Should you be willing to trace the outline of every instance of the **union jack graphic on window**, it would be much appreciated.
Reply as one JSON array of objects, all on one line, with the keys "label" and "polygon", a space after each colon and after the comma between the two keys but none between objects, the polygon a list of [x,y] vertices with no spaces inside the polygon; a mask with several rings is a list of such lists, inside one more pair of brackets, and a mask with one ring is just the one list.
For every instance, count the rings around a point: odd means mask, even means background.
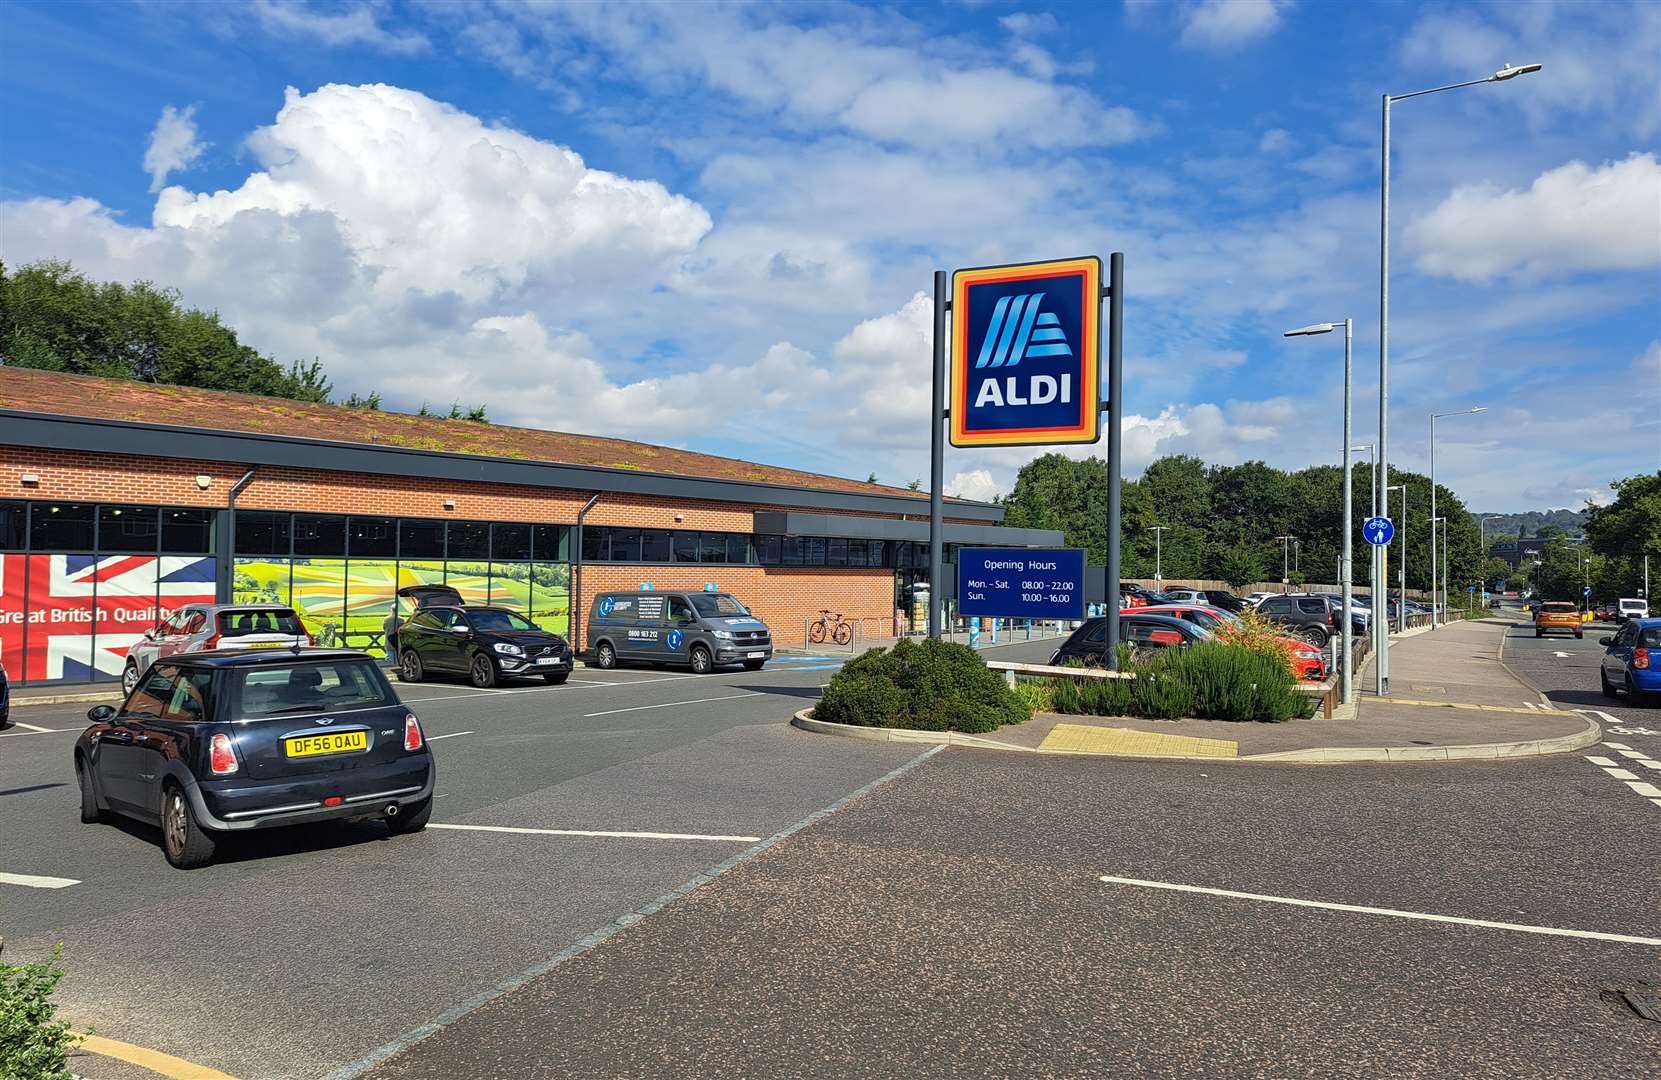
[{"label": "union jack graphic on window", "polygon": [[190,602],[212,603],[215,596],[215,558],[200,556],[0,554],[0,656],[13,678],[25,681],[81,680],[120,675],[129,647],[170,612]]}]

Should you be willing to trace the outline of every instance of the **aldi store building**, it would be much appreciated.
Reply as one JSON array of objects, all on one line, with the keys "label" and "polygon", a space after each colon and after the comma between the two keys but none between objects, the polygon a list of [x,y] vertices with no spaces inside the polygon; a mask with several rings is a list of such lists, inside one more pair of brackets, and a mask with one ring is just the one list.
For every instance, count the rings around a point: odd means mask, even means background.
[{"label": "aldi store building", "polygon": [[[444,581],[472,602],[507,605],[564,634],[574,629],[572,615],[601,591],[638,588],[715,589],[734,594],[772,627],[778,645],[798,644],[821,608],[843,613],[869,638],[921,631],[928,588],[927,494],[635,442],[0,367],[0,658],[14,683],[119,679],[127,648],[168,612],[190,601],[290,603],[318,642],[384,652],[383,628],[401,586]],[[947,500],[948,563],[956,546],[1060,546],[1058,532],[1003,528],[998,505]]]}]

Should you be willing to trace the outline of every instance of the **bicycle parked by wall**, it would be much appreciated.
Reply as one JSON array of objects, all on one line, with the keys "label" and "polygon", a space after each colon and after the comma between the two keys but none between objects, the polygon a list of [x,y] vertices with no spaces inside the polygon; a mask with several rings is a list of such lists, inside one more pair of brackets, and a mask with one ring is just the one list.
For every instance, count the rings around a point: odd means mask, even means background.
[{"label": "bicycle parked by wall", "polygon": [[853,625],[840,614],[827,609],[820,609],[820,618],[811,624],[809,630],[809,640],[813,643],[823,643],[828,637],[840,646],[849,644],[853,635]]}]

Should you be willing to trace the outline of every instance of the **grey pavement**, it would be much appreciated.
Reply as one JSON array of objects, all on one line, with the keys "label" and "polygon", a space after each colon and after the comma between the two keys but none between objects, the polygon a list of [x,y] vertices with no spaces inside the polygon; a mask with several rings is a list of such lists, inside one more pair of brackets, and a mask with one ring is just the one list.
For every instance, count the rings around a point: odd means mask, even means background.
[{"label": "grey pavement", "polygon": [[1655,869],[1661,858],[1653,807],[1620,798],[1574,760],[1314,770],[1257,764],[1208,772],[1162,762],[1050,759],[953,749],[515,992],[494,1000],[368,1074],[378,1080],[454,1077],[1007,1077],[1012,1076],[1649,1077],[1661,1055],[1661,1029],[1608,998],[1607,991],[1661,980],[1657,948],[1104,884],[1104,875],[1521,924],[1657,936]]}]

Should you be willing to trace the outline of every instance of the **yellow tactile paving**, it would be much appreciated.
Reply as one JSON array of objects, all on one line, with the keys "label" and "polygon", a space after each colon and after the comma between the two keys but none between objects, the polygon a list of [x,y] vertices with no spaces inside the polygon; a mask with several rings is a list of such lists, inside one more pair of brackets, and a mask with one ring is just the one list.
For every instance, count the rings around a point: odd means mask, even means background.
[{"label": "yellow tactile paving", "polygon": [[1423,706],[1541,716],[1575,716],[1575,713],[1544,708],[1533,708],[1517,706],[1505,706],[1485,705],[1428,700],[1392,698],[1367,698],[1367,705],[1384,704],[1410,706]]},{"label": "yellow tactile paving", "polygon": [[1058,723],[1041,743],[1039,749],[1114,755],[1150,755],[1180,757],[1228,758],[1237,756],[1237,742],[1077,724]]}]

